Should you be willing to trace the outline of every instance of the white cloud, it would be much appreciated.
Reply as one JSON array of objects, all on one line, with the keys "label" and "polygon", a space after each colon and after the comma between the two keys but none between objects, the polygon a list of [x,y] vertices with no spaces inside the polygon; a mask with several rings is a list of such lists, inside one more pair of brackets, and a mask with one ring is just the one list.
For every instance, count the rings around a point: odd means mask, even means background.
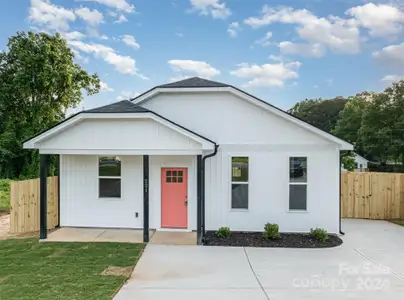
[{"label": "white cloud", "polygon": [[299,77],[297,71],[300,67],[301,63],[297,61],[285,63],[283,62],[273,64],[255,65],[250,65],[245,63],[238,65],[238,69],[230,73],[233,75],[242,78],[247,78],[248,82],[243,86],[248,87],[268,86],[277,87],[283,87],[287,80],[295,79]]},{"label": "white cloud", "polygon": [[72,31],[74,32],[61,32],[62,37],[67,40],[80,40],[85,38],[86,36],[86,35],[82,33],[77,31]]},{"label": "white cloud", "polygon": [[114,89],[108,86],[108,84],[103,81],[100,81],[100,91],[103,92],[113,92],[114,90]]},{"label": "white cloud", "polygon": [[305,9],[299,10],[295,10],[290,7],[283,7],[273,8],[268,5],[264,5],[261,12],[261,17],[253,17],[247,18],[244,22],[248,25],[255,28],[260,27],[271,24],[277,22],[287,23],[292,24],[306,24],[311,22],[315,22],[318,18],[311,13],[311,12]]},{"label": "white cloud", "polygon": [[278,23],[291,24],[297,25],[296,30],[300,38],[312,45],[317,44],[322,44],[326,46],[333,52],[346,53],[356,53],[360,51],[360,32],[354,20],[345,20],[337,17],[331,16],[327,18],[319,18],[306,9],[296,10],[290,7],[279,7],[275,8],[265,5],[262,10],[260,17],[252,17],[248,18],[243,22],[255,28],[278,22]]},{"label": "white cloud", "polygon": [[122,41],[122,42],[136,50],[140,48],[140,46],[136,41],[134,37],[130,35],[124,35],[121,37]]},{"label": "white cloud", "polygon": [[173,82],[180,81],[190,78],[192,76],[186,75],[182,76],[174,76],[169,78],[169,82]]},{"label": "white cloud", "polygon": [[383,82],[389,83],[390,84],[394,82],[401,81],[399,80],[404,80],[404,75],[388,75],[384,76],[381,80]]},{"label": "white cloud", "polygon": [[192,11],[196,11],[200,13],[202,15],[210,15],[215,19],[224,19],[231,15],[231,11],[227,8],[225,3],[220,1],[221,0],[190,0],[190,2],[192,6]]},{"label": "white cloud", "polygon": [[238,35],[238,31],[242,30],[241,29],[240,26],[238,22],[231,22],[233,23],[229,24],[228,28],[228,32],[231,37],[236,37]]},{"label": "white cloud", "polygon": [[185,35],[184,34],[180,32],[177,32],[175,33],[177,37],[181,38]]},{"label": "white cloud", "polygon": [[69,31],[69,22],[75,21],[76,17],[73,11],[53,4],[48,0],[31,0],[31,5],[29,9],[29,16],[28,18],[30,22],[38,24],[46,27],[49,29],[59,31]]},{"label": "white cloud", "polygon": [[179,72],[186,72],[194,74],[201,77],[208,78],[221,74],[219,73],[221,72],[206,62],[202,61],[186,60],[171,60],[167,62],[170,64],[174,71]]},{"label": "white cloud", "polygon": [[105,5],[111,8],[115,9],[129,13],[135,12],[135,6],[131,4],[129,4],[127,0],[82,0],[80,1],[95,2]]},{"label": "white cloud", "polygon": [[382,50],[373,53],[373,57],[377,59],[390,66],[395,67],[401,68],[404,67],[404,43],[403,43],[396,45],[392,45],[382,48]]},{"label": "white cloud", "polygon": [[96,9],[92,11],[89,8],[85,7],[81,7],[83,8],[76,9],[75,12],[78,16],[82,19],[90,26],[96,26],[103,22],[104,17],[102,13],[97,10]]},{"label": "white cloud", "polygon": [[116,98],[117,101],[128,100],[132,99],[140,95],[140,93],[136,92],[134,92],[122,91],[120,95]]},{"label": "white cloud", "polygon": [[121,23],[128,22],[128,20],[122,13],[117,20],[113,22],[118,24]]},{"label": "white cloud", "polygon": [[264,46],[269,46],[273,44],[270,40],[271,39],[273,34],[272,33],[271,31],[268,31],[264,37],[254,42],[257,44]]},{"label": "white cloud", "polygon": [[324,55],[325,51],[325,47],[324,45],[319,43],[312,44],[298,43],[294,43],[289,41],[285,41],[279,43],[280,52],[285,55],[292,54],[297,54],[302,56],[313,57],[320,57]]},{"label": "white cloud", "polygon": [[115,49],[104,45],[92,43],[87,44],[80,41],[68,41],[68,44],[75,49],[86,53],[93,54],[94,57],[103,59],[107,63],[113,65],[117,71],[123,74],[128,74],[137,76],[143,79],[149,79],[138,72],[136,65],[136,61],[132,58],[128,56],[124,56],[117,53]]},{"label": "white cloud", "polygon": [[370,34],[374,36],[378,36],[382,37],[388,35],[393,35],[397,34],[401,32],[403,28],[402,24],[400,24],[404,22],[404,13],[398,8],[392,5],[368,3],[362,6],[353,7],[346,11],[346,14],[354,17],[357,21],[359,25],[370,30]]}]

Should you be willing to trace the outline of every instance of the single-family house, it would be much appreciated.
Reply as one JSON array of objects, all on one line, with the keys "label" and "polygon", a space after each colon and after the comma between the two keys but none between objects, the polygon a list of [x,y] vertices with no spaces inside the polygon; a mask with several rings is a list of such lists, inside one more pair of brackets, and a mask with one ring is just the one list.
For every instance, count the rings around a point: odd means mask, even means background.
[{"label": "single-family house", "polygon": [[340,150],[353,150],[352,145],[299,119],[268,103],[231,85],[195,77],[172,83],[157,86],[135,98],[80,112],[26,141],[23,147],[27,149],[39,149],[41,160],[41,238],[46,238],[46,176],[48,156],[58,154],[60,159],[60,226],[116,228],[139,228],[144,230],[144,240],[148,241],[148,229],[196,231],[199,243],[207,230],[215,230],[224,225],[235,231],[262,231],[266,222],[277,223],[283,232],[307,232],[314,227],[320,227],[337,234],[340,229]]}]

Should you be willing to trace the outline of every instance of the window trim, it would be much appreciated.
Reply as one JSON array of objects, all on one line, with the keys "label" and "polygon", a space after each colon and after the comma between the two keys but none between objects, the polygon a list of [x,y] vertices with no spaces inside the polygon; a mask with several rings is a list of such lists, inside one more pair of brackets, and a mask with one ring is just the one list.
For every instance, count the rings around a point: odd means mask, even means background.
[{"label": "window trim", "polygon": [[[307,155],[297,155],[293,156],[289,156],[287,161],[288,169],[287,167],[288,173],[287,171],[288,180],[287,178],[288,184],[288,190],[287,194],[288,194],[287,208],[287,212],[292,213],[308,213],[309,204],[308,197],[309,176],[308,174],[309,172],[308,163],[309,159],[308,159]],[[290,206],[290,186],[292,185],[306,185],[306,209],[291,209]],[[290,159],[292,158],[305,158],[306,160],[306,181],[304,182],[292,182],[290,176]]]},{"label": "window trim", "polygon": [[[233,208],[232,205],[232,185],[235,184],[242,184],[249,185],[250,183],[250,156],[246,153],[230,153],[229,156],[229,166],[230,164],[228,178],[230,178],[229,191],[229,210],[232,212],[249,212],[250,206],[250,187],[248,187],[248,208]],[[246,182],[240,182],[238,181],[236,182],[232,180],[233,175],[232,164],[232,158],[234,158],[235,157],[244,157],[248,158],[248,181]]]},{"label": "window trim", "polygon": [[[123,193],[123,189],[122,170],[122,159],[121,162],[120,176],[100,176],[99,173],[99,169],[100,167],[99,162],[101,157],[117,157],[118,155],[113,156],[113,155],[108,156],[104,155],[100,156],[97,156],[97,199],[100,200],[123,200],[122,193]],[[101,197],[100,194],[100,179],[120,179],[120,197]]]}]

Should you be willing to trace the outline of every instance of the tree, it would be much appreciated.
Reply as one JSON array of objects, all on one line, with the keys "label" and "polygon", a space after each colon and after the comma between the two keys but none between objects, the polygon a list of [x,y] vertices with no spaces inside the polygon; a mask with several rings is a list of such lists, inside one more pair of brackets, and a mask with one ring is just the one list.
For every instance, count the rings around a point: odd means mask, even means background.
[{"label": "tree", "polygon": [[297,103],[288,111],[297,117],[325,131],[330,132],[334,129],[337,122],[339,113],[344,107],[347,100],[342,97],[335,97],[337,98],[326,100],[320,99],[307,99],[303,101]]},{"label": "tree", "polygon": [[340,138],[355,144],[355,150],[358,152],[363,154],[363,148],[360,142],[359,134],[359,130],[362,125],[362,119],[363,113],[367,106],[374,93],[368,92],[364,92],[352,97],[349,97],[344,109],[340,112],[338,121],[337,122],[335,128],[332,132]]},{"label": "tree", "polygon": [[366,106],[363,112],[361,125],[358,138],[366,153],[367,153],[378,159],[383,164],[385,164],[391,152],[392,142],[392,126],[394,122],[392,107],[391,103],[390,103],[388,94],[384,93],[374,94],[371,101]]},{"label": "tree", "polygon": [[97,93],[100,88],[100,81],[96,74],[90,75],[74,61],[74,54],[62,37],[58,34],[52,36],[44,33],[19,32],[8,40],[8,50],[0,53],[0,176],[13,178],[21,176],[36,176],[38,172],[38,152],[22,150],[22,142],[26,139],[41,131],[46,129],[64,119],[67,109],[76,106],[83,98],[83,90],[89,95]]},{"label": "tree", "polygon": [[356,167],[356,165],[355,156],[353,152],[350,152],[349,155],[343,156],[342,159],[342,164],[344,169],[348,171],[354,171]]}]

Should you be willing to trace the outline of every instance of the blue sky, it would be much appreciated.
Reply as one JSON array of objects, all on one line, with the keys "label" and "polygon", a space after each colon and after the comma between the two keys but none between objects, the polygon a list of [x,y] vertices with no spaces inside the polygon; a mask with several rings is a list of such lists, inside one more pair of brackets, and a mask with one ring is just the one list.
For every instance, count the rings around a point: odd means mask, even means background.
[{"label": "blue sky", "polygon": [[295,103],[306,98],[348,96],[366,90],[380,91],[392,82],[404,76],[404,37],[403,33],[404,17],[404,4],[401,0],[381,1],[347,0],[287,0],[283,1],[261,0],[45,0],[1,1],[0,18],[3,24],[0,28],[0,49],[5,50],[8,37],[20,30],[31,30],[62,33],[77,56],[77,60],[89,73],[97,72],[103,82],[103,91],[96,95],[85,99],[78,109],[95,107],[142,93],[156,85],[187,77],[198,76],[235,85],[283,109],[288,109]]}]

